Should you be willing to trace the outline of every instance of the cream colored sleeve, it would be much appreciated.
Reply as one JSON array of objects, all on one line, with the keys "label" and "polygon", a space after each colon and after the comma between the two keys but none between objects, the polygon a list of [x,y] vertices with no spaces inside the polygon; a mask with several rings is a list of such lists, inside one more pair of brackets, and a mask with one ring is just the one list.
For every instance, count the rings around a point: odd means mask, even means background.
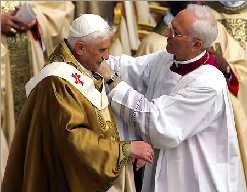
[{"label": "cream colored sleeve", "polygon": [[43,42],[45,46],[46,51],[48,55],[49,56],[53,50],[60,42],[63,38],[68,37],[70,24],[74,18],[74,10],[75,8],[73,3],[69,1],[63,1],[55,2],[57,1],[53,2],[32,2],[32,7],[37,16],[37,18],[39,25],[41,29],[41,37]]}]

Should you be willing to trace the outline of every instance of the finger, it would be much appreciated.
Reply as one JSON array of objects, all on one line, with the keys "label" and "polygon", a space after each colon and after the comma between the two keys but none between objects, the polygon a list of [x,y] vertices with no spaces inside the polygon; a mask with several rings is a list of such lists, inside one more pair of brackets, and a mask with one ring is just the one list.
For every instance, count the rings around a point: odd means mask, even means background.
[{"label": "finger", "polygon": [[152,148],[151,153],[151,154],[154,158],[154,150]]},{"label": "finger", "polygon": [[144,160],[140,159],[138,159],[136,165],[136,169],[137,171],[141,168],[145,166],[146,162]]},{"label": "finger", "polygon": [[136,170],[137,172],[140,168],[144,167],[138,164],[137,166],[136,164]]},{"label": "finger", "polygon": [[150,163],[152,163],[152,161],[149,155],[146,155],[141,159]]},{"label": "finger", "polygon": [[154,162],[153,161],[153,157],[149,154],[149,156],[148,154],[144,160],[150,163]]},{"label": "finger", "polygon": [[24,26],[21,26],[11,21],[10,22],[11,27],[12,27],[18,30],[19,31],[25,31],[28,29]]},{"label": "finger", "polygon": [[8,23],[8,24],[10,28],[14,28],[18,30],[22,29],[21,28],[21,26],[17,25],[17,24],[10,20]]},{"label": "finger", "polygon": [[153,158],[154,156],[154,151],[150,145],[149,148],[147,151],[147,153],[149,153]]}]

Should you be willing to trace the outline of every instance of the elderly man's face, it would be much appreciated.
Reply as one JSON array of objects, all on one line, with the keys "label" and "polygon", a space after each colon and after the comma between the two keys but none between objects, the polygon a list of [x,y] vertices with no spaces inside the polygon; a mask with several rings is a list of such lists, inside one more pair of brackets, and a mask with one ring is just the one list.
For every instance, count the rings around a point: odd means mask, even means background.
[{"label": "elderly man's face", "polygon": [[82,54],[80,54],[78,59],[81,64],[89,70],[92,71],[96,71],[97,69],[100,65],[103,60],[107,60],[109,57],[109,50],[111,43],[111,37],[107,37],[103,38],[99,38],[90,40],[88,42],[84,42],[82,47],[79,49],[83,49],[83,50]]},{"label": "elderly man's face", "polygon": [[177,61],[178,60],[187,60],[193,58],[197,53],[198,51],[196,46],[195,48],[195,42],[196,40],[190,36],[189,30],[195,20],[195,17],[189,11],[185,10],[179,12],[172,22],[168,32],[166,33],[167,41],[167,46],[166,48],[168,52],[175,55]]}]

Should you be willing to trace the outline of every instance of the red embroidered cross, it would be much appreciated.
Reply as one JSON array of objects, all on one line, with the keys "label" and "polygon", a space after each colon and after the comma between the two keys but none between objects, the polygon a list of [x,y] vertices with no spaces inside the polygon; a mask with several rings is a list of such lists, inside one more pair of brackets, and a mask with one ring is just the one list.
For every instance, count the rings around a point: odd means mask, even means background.
[{"label": "red embroidered cross", "polygon": [[83,87],[83,83],[80,79],[81,76],[80,75],[76,73],[72,73],[71,77],[72,76],[74,79],[75,77],[75,83],[77,84],[80,83]]}]

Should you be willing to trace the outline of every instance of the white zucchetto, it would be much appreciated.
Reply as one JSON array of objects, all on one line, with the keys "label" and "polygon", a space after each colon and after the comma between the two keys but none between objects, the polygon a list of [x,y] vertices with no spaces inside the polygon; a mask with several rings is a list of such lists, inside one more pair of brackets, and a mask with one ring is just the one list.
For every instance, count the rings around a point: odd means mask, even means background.
[{"label": "white zucchetto", "polygon": [[90,14],[82,14],[82,15],[73,21],[70,28],[70,37],[83,37],[95,32],[106,32],[110,30],[110,26],[108,24],[103,18],[98,15]]}]

